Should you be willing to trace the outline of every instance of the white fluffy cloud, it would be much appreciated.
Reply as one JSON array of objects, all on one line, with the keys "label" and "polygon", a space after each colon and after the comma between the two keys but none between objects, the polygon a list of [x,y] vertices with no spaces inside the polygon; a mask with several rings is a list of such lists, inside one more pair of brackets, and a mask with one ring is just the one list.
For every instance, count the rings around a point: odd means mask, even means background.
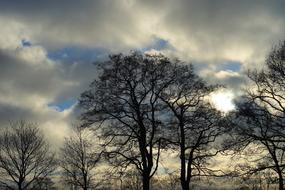
[{"label": "white fluffy cloud", "polygon": [[[39,45],[23,46],[22,40],[29,37],[25,30],[26,28],[22,25],[16,22],[6,22],[6,28],[0,32],[0,97],[0,126],[9,125],[9,121],[22,120],[26,120],[39,123],[45,134],[46,134],[52,145],[58,145],[63,139],[63,137],[69,133],[70,125],[74,120],[72,117],[72,108],[64,111],[60,112],[49,106],[50,103],[57,100],[59,95],[66,89],[75,87],[79,85],[76,81],[69,80],[65,75],[68,73],[68,68],[64,71],[62,71],[62,63],[53,61],[47,57],[47,53],[45,48]],[[1,20],[1,24],[5,21]]]}]

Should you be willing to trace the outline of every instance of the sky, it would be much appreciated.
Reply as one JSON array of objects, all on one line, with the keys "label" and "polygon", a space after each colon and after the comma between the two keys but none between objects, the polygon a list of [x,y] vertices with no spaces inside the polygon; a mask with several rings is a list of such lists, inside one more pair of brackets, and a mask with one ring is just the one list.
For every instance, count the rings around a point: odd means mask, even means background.
[{"label": "sky", "polygon": [[143,52],[160,52],[170,57],[176,57],[185,62],[193,63],[198,74],[207,81],[226,85],[227,89],[217,93],[214,97],[221,110],[228,106],[232,110],[231,99],[239,95],[246,81],[245,74],[248,69],[263,69],[265,59],[272,47],[285,38],[285,1],[281,0],[170,0],[27,0],[0,0],[0,126],[7,126],[9,122],[22,119],[39,123],[52,144],[59,145],[69,132],[72,125],[76,125],[78,116],[76,109],[77,100],[80,95],[88,86],[96,76],[97,71],[94,62],[106,60],[110,53],[127,53],[134,49]]}]

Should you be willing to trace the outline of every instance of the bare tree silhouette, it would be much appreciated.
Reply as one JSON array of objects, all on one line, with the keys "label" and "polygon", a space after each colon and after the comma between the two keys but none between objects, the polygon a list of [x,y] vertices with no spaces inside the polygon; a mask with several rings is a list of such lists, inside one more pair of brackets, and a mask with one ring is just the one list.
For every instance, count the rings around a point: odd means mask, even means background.
[{"label": "bare tree silhouette", "polygon": [[169,133],[164,140],[179,150],[180,166],[180,181],[183,190],[190,190],[191,177],[206,175],[213,175],[214,171],[207,168],[207,160],[216,155],[220,150],[215,149],[213,145],[217,137],[223,134],[223,128],[221,124],[221,114],[213,108],[211,106],[207,101],[207,96],[219,86],[212,86],[208,85],[199,77],[194,72],[194,70],[191,64],[184,65],[181,63],[173,65],[169,78],[174,79],[162,91],[159,95],[159,98],[166,103],[169,112],[169,116],[173,118],[170,124],[170,129]]},{"label": "bare tree silhouette", "polygon": [[[259,106],[263,108],[263,118],[259,119],[264,122],[264,116],[267,122],[263,125],[263,129],[270,129],[266,131],[267,142],[265,145],[270,153],[271,157],[274,161],[275,169],[278,174],[279,180],[279,189],[282,190],[284,189],[284,184],[282,174],[285,167],[277,167],[284,165],[284,160],[283,156],[285,148],[285,121],[284,123],[285,115],[285,40],[278,45],[274,47],[268,56],[265,63],[267,67],[261,71],[255,71],[249,72],[249,77],[253,83],[254,86],[253,90],[248,90],[247,96],[251,101],[255,103]],[[260,114],[258,113],[255,115],[260,116]]]},{"label": "bare tree silhouette", "polygon": [[285,110],[285,95],[284,97],[285,91],[285,41],[274,47],[268,56],[265,63],[266,68],[260,71],[255,70],[248,73],[248,75],[252,83],[250,88],[247,92],[249,98],[260,106],[265,107],[271,114],[275,116],[284,118]]},{"label": "bare tree silhouette", "polygon": [[69,185],[73,186],[76,188],[80,187],[84,190],[90,189],[94,188],[96,184],[94,183],[95,179],[95,171],[94,171],[97,166],[99,162],[102,154],[97,152],[100,151],[96,147],[94,143],[90,138],[90,133],[84,129],[79,127],[75,129],[74,134],[70,137],[65,139],[64,145],[61,149],[60,162],[60,166],[62,170],[62,174],[64,179],[64,182]]},{"label": "bare tree silhouette", "polygon": [[245,167],[248,171],[250,173],[258,172],[264,170],[273,170],[277,176],[279,185],[279,190],[284,190],[284,181],[283,176],[284,172],[285,138],[285,71],[285,42],[283,42],[274,47],[268,56],[265,63],[265,68],[259,71],[257,70],[249,71],[248,76],[250,80],[249,84],[250,88],[247,89],[245,94],[238,103],[238,111],[234,114],[235,116],[231,120],[235,122],[235,130],[233,133],[233,145],[237,143],[235,147],[238,150],[249,146],[257,146],[256,150],[260,150],[258,154],[264,155],[254,167]]},{"label": "bare tree silhouette", "polygon": [[43,136],[39,130],[36,124],[30,123],[24,121],[20,121],[11,124],[10,128],[6,129],[0,136],[0,184],[4,187],[9,189],[13,189],[24,190],[28,189],[35,183],[37,179],[48,176],[54,171],[55,167],[55,163],[54,154],[49,150],[49,146],[45,140]]},{"label": "bare tree silhouette", "polygon": [[284,129],[280,128],[280,124],[284,122],[284,120],[271,114],[266,108],[258,105],[252,101],[251,97],[247,98],[245,97],[238,105],[238,110],[231,116],[232,126],[233,131],[232,132],[233,137],[229,143],[228,141],[228,146],[233,145],[234,149],[238,152],[243,154],[243,150],[247,147],[249,147],[245,154],[249,158],[253,158],[253,163],[244,164],[237,168],[242,175],[249,175],[257,173],[263,171],[273,171],[278,178],[279,186],[279,190],[284,190],[284,182],[283,175],[285,167],[284,162],[285,151],[284,147],[285,143],[284,134]]},{"label": "bare tree silhouette", "polygon": [[90,125],[96,123],[95,127],[100,130],[101,137],[105,139],[106,155],[113,165],[126,168],[131,164],[141,173],[143,184],[143,189],[148,190],[150,185],[150,180],[157,170],[159,162],[162,145],[161,144],[161,132],[163,125],[163,116],[164,106],[158,95],[166,85],[165,81],[173,80],[167,76],[169,76],[171,62],[165,57],[161,55],[142,55],[139,53],[135,52],[130,55],[123,56],[122,54],[110,56],[110,61],[101,65],[102,72],[99,78],[92,83],[90,89],[82,94],[80,101],[80,105],[85,111],[82,118],[86,125]]}]

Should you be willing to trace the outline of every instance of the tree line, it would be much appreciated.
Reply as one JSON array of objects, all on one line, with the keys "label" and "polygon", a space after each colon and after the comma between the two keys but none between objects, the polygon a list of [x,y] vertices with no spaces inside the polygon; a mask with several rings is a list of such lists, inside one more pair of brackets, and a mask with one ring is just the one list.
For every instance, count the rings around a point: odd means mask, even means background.
[{"label": "tree line", "polygon": [[[209,84],[196,74],[192,64],[182,62],[176,59],[170,59],[160,54],[151,55],[134,52],[127,55],[119,54],[110,55],[108,62],[97,64],[98,75],[79,99],[79,107],[81,111],[81,124],[70,137],[66,138],[58,156],[51,150],[40,131],[33,123],[21,122],[12,123],[10,128],[2,132],[0,138],[0,183],[3,188],[24,190],[29,189],[44,189],[43,184],[47,184],[48,178],[53,175],[60,175],[63,182],[75,189],[102,189],[106,188],[104,181],[110,182],[111,176],[126,177],[136,183],[132,185],[128,182],[129,187],[121,187],[121,189],[140,189],[147,190],[151,189],[151,183],[165,161],[161,158],[168,151],[174,152],[179,162],[179,169],[175,176],[179,181],[181,190],[191,190],[195,180],[202,177],[241,177],[250,176],[263,172],[270,172],[270,177],[275,179],[279,190],[284,190],[285,122],[285,43],[281,43],[272,49],[265,62],[265,68],[248,72],[248,88],[244,90],[244,94],[236,99],[236,109],[226,114],[215,109],[210,100],[210,95],[223,87],[222,86]],[[232,158],[242,157],[247,159],[242,163],[227,161],[232,164],[230,169],[218,168],[213,167],[217,155],[226,155]],[[105,170],[105,177],[99,176],[96,169]],[[177,188],[176,182],[169,186],[173,189]],[[175,172],[169,167],[170,173]],[[174,177],[170,175],[169,182]]]}]

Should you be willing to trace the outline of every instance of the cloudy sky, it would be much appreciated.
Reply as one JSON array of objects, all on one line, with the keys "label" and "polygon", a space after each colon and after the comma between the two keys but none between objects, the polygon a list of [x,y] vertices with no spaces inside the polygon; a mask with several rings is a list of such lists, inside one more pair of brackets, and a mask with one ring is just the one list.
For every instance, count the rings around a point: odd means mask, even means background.
[{"label": "cloudy sky", "polygon": [[96,75],[96,67],[91,63],[106,59],[109,53],[126,52],[137,50],[144,52],[159,51],[170,57],[177,57],[186,62],[192,62],[199,74],[207,80],[229,85],[225,96],[231,98],[237,94],[244,81],[244,72],[250,68],[262,68],[264,60],[273,45],[278,43],[285,38],[285,1],[280,0],[169,0],[37,0],[0,0],[0,125],[6,125],[10,121],[23,119],[40,123],[42,128],[46,131],[53,143],[60,143],[64,135],[68,133],[71,124],[77,120],[74,110],[78,96],[85,90]]}]

